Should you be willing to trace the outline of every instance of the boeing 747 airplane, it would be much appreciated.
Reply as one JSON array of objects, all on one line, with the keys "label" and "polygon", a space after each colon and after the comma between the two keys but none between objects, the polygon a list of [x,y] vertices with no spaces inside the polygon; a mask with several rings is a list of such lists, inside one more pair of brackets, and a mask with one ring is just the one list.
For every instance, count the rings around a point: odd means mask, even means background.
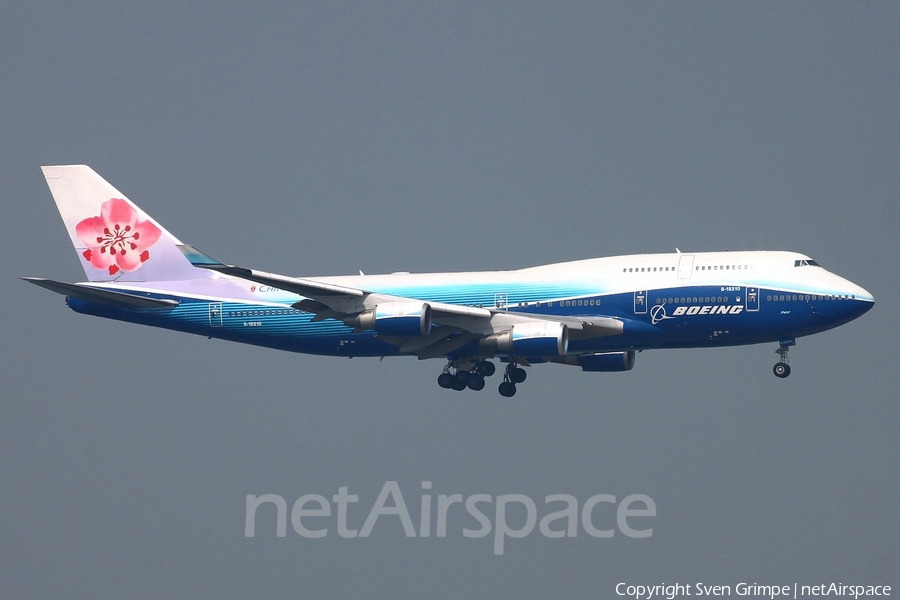
[{"label": "boeing 747 airplane", "polygon": [[872,308],[875,299],[865,289],[824,269],[808,256],[792,252],[766,251],[645,254],[588,259],[507,271],[342,276],[297,278],[226,264],[180,241],[86,165],[43,167],[43,172],[88,280],[75,284],[28,276],[25,280],[66,296],[67,305],[76,312],[289,351],[345,357],[412,356],[447,360],[437,383],[443,388],[481,390],[496,368],[493,358],[506,363],[499,394],[510,398],[527,376],[524,368],[544,361],[579,367],[584,371],[628,371],[634,366],[636,351],[777,343],[779,359],[772,370],[780,378],[789,376],[788,351],[797,338],[827,330],[855,319]]}]

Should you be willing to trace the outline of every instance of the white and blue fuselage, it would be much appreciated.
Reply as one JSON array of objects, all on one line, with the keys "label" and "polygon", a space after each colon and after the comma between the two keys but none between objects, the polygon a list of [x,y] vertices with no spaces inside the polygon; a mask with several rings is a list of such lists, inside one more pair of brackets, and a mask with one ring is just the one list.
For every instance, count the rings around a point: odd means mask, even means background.
[{"label": "white and blue fuselage", "polygon": [[[429,302],[439,302],[539,317],[615,317],[625,325],[621,334],[569,342],[567,354],[672,348],[708,347],[775,342],[817,333],[848,322],[870,309],[875,301],[865,289],[814,264],[805,255],[789,252],[757,251],[631,255],[583,260],[510,271],[373,275],[310,278],[317,281]],[[403,354],[398,346],[382,341],[376,331],[358,331],[335,318],[314,322],[313,315],[291,307],[304,298],[269,285],[224,276],[200,281],[149,282],[145,285],[107,283],[102,287],[179,302],[172,309],[135,309],[70,298],[69,305],[78,312],[290,351],[337,356],[387,356]],[[472,347],[463,346],[449,355],[477,354]]]},{"label": "white and blue fuselage", "polygon": [[44,173],[89,281],[75,284],[37,278],[25,279],[66,296],[68,305],[77,312],[294,352],[349,357],[405,355],[448,360],[438,383],[444,388],[480,390],[495,368],[489,359],[498,358],[508,363],[499,392],[508,397],[525,378],[523,367],[540,361],[576,365],[587,371],[619,371],[632,369],[635,351],[668,348],[712,347],[777,342],[781,359],[773,369],[780,378],[790,374],[786,354],[797,338],[833,328],[860,316],[874,305],[874,297],[861,287],[822,268],[809,257],[792,252],[762,251],[647,254],[588,259],[508,271],[495,271],[295,278],[225,264],[180,241],[89,168],[76,165],[44,168]]}]

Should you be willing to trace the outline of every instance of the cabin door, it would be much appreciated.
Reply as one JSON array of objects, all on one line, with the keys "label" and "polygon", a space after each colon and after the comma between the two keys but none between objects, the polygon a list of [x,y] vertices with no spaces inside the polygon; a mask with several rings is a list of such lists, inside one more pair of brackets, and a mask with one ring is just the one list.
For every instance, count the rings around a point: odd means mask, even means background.
[{"label": "cabin door", "polygon": [[648,295],[646,290],[642,291],[634,291],[634,314],[646,314],[648,309],[647,308],[647,299]]},{"label": "cabin door", "polygon": [[746,296],[745,302],[746,301],[745,307],[748,312],[755,312],[759,311],[760,304],[759,293],[759,289],[754,287],[747,287],[745,296]]},{"label": "cabin door", "polygon": [[211,327],[223,327],[222,307],[222,303],[210,303],[208,311],[209,317],[209,322]]},{"label": "cabin door", "polygon": [[693,270],[694,255],[690,254],[679,254],[678,273],[678,279],[687,279],[691,278]]},{"label": "cabin door", "polygon": [[497,311],[508,311],[508,301],[509,303],[508,293],[505,292],[495,293],[495,300],[494,304]]}]

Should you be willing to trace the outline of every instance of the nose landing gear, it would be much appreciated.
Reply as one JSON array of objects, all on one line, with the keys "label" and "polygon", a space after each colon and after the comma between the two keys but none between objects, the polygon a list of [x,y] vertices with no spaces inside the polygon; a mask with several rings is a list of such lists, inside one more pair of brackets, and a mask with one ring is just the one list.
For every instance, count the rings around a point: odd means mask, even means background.
[{"label": "nose landing gear", "polygon": [[780,358],[779,362],[774,365],[773,372],[776,376],[783,379],[789,376],[791,372],[791,369],[788,363],[788,352],[790,347],[796,344],[794,339],[780,341],[779,347],[776,351]]}]

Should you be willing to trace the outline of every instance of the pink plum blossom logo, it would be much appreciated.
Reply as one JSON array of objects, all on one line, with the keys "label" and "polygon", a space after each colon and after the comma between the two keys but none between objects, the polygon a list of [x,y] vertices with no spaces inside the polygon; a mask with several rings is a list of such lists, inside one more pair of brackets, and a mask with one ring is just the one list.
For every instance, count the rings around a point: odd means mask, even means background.
[{"label": "pink plum blossom logo", "polygon": [[136,270],[150,258],[149,248],[156,244],[161,235],[161,230],[151,222],[146,220],[139,220],[137,211],[124,199],[112,198],[102,204],[100,216],[86,218],[77,224],[75,230],[77,235],[88,248],[81,254],[96,269],[106,269],[111,276],[121,271],[130,272]]}]

